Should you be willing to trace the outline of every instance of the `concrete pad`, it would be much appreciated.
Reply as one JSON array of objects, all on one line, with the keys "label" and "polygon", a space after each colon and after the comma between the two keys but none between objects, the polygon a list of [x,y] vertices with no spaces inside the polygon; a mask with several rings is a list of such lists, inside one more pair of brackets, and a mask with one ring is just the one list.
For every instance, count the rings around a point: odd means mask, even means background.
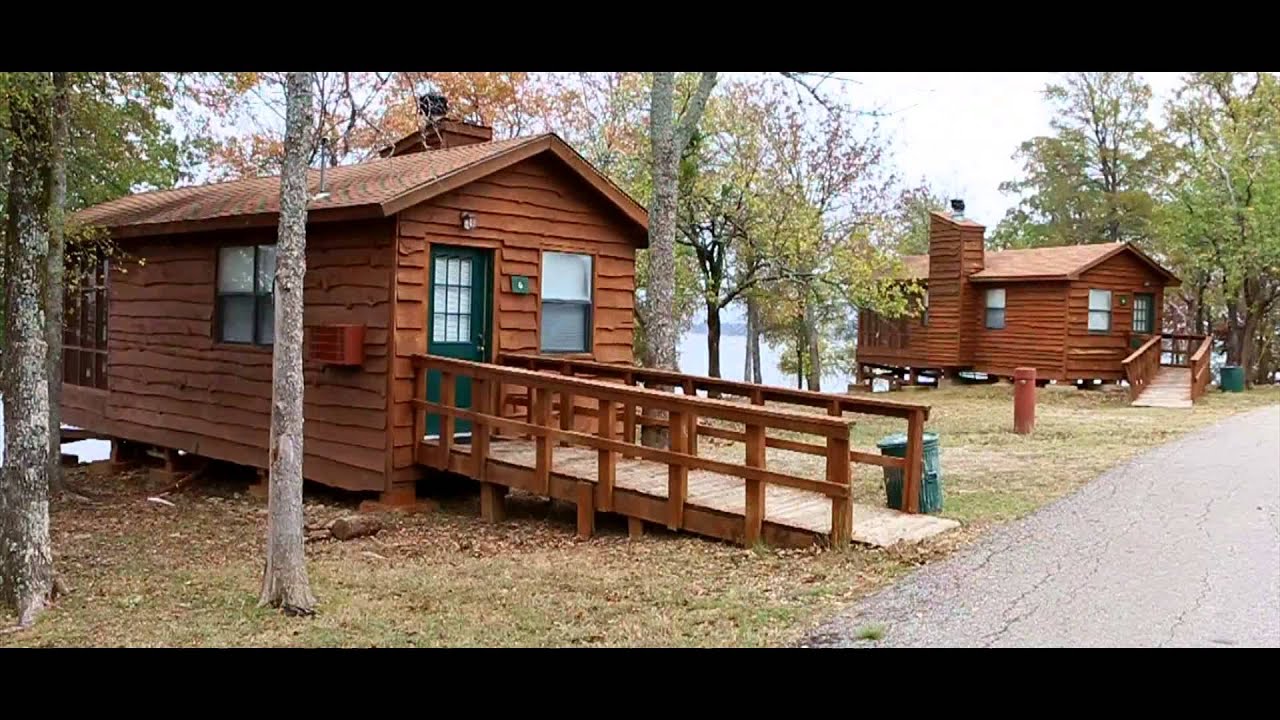
[{"label": "concrete pad", "polygon": [[958,527],[959,521],[926,514],[909,514],[888,507],[854,504],[852,541],[879,547],[888,547],[898,542],[915,543]]}]

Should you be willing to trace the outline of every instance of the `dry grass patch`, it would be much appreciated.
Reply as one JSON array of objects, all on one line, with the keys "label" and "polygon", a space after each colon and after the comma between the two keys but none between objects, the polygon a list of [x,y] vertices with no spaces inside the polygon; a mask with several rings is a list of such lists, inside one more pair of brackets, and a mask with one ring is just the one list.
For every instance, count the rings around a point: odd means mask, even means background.
[{"label": "dry grass patch", "polygon": [[[912,568],[970,542],[989,523],[1017,517],[1078,487],[1114,463],[1232,413],[1280,400],[1276,388],[1226,396],[1214,393],[1192,411],[1130,408],[1120,394],[1051,389],[1042,391],[1037,432],[1029,438],[1011,434],[1011,388],[996,385],[901,394],[934,405],[928,429],[940,432],[946,503],[943,514],[962,520],[965,527],[919,546],[886,550],[856,548],[846,552],[753,550],[657,530],[634,543],[626,539],[625,523],[602,515],[598,537],[586,542],[575,540],[573,507],[513,495],[509,522],[491,526],[478,520],[478,501],[470,495],[444,499],[435,513],[386,515],[387,527],[374,538],[308,544],[309,568],[321,611],[313,619],[292,619],[256,607],[265,523],[265,505],[243,494],[244,485],[212,481],[172,497],[175,508],[150,503],[144,473],[95,480],[73,475],[71,483],[94,499],[93,504],[55,501],[52,517],[57,566],[75,590],[28,631],[0,637],[0,645],[210,646],[279,645],[320,646],[714,646],[765,645],[792,641],[824,616]],[[315,490],[308,498],[307,520],[318,523],[351,510],[354,500]],[[858,502],[884,503],[879,468],[859,467],[855,480]],[[820,474],[822,459],[770,449],[771,467],[788,460],[790,473]],[[867,417],[855,431],[855,446],[866,449],[899,424]],[[741,458],[741,445],[705,440],[702,454]]]}]

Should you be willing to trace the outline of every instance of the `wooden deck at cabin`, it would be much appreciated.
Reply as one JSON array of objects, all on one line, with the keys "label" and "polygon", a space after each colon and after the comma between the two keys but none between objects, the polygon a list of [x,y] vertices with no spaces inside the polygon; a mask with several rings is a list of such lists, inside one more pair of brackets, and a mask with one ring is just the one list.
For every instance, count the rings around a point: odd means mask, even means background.
[{"label": "wooden deck at cabin", "polygon": [[[441,416],[441,437],[422,437],[415,452],[420,464],[470,477],[480,482],[482,513],[489,519],[500,519],[507,487],[577,504],[579,535],[591,535],[597,511],[626,515],[633,533],[648,523],[747,545],[762,539],[768,544],[786,547],[857,542],[880,546],[917,541],[957,526],[956,521],[892,509],[851,503],[851,465],[858,462],[903,468],[905,477],[904,510],[919,502],[920,465],[911,473],[907,461],[849,449],[850,419],[838,417],[846,411],[892,415],[907,420],[908,455],[919,463],[925,406],[760,386],[578,361],[556,362],[556,373],[419,356],[417,385],[425,388],[424,369],[440,368],[442,388],[450,388],[457,377],[471,377],[475,409],[454,407],[454,393],[445,391],[439,401],[420,401],[416,429],[424,428],[426,412]],[[825,457],[825,479],[798,477],[767,466],[766,446]],[[699,456],[697,438],[700,434],[741,441],[745,458],[737,463]],[[637,445],[637,428],[647,423],[668,427],[672,439],[667,447],[656,448]],[[502,414],[513,385],[524,398],[522,419]],[[824,408],[826,414],[762,407],[766,399]],[[822,446],[765,434],[769,428],[824,438]],[[574,413],[615,420],[597,424],[595,433],[580,432]],[[729,395],[749,395],[752,404],[700,397],[696,391],[710,389]],[[684,387],[683,396],[635,386],[641,382]],[[468,441],[454,435],[450,429],[460,420],[473,423]],[[645,408],[668,412],[669,422],[644,415]],[[596,412],[585,411],[577,401],[593,399]],[[721,421],[721,427],[700,424],[698,418]],[[741,423],[741,432],[724,428],[725,423]],[[601,379],[615,373],[623,375],[612,383]]]}]

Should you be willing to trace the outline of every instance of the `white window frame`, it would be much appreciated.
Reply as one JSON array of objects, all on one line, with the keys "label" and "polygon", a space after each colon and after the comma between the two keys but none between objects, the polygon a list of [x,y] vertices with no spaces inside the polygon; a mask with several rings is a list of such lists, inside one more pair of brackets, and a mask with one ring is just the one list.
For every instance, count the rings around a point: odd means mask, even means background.
[{"label": "white window frame", "polygon": [[[1110,289],[1090,288],[1088,292],[1088,306],[1086,327],[1090,333],[1109,334],[1112,328],[1113,299],[1113,293]],[[1105,317],[1105,328],[1094,328],[1094,316]],[[1100,300],[1105,296],[1105,307],[1101,307],[1101,302],[1095,308],[1095,296]]]},{"label": "white window frame", "polygon": [[[555,249],[549,249],[542,252],[540,262],[539,300],[540,304],[539,331],[539,349],[541,353],[558,355],[591,354],[594,342],[594,319],[595,307],[594,303],[596,258],[594,254]],[[586,308],[583,346],[575,348],[548,348],[543,321],[547,305],[574,306]],[[568,256],[587,259],[586,298],[564,298],[547,296],[549,285],[546,281],[548,256]]]},{"label": "white window frame", "polygon": [[[985,297],[984,325],[985,329],[994,330],[1004,329],[1006,325],[1007,293],[1005,288],[990,288],[986,290]],[[999,310],[999,325],[993,325],[992,320],[992,312]],[[999,305],[993,304],[993,299],[998,297]]]}]

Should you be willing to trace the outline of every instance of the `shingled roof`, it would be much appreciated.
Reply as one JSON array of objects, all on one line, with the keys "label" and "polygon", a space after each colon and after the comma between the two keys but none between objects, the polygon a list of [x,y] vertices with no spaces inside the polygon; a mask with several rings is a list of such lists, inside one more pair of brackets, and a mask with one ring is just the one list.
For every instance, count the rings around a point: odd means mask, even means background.
[{"label": "shingled roof", "polygon": [[[313,199],[308,208],[311,223],[367,217],[386,217],[538,154],[550,153],[559,158],[634,223],[647,230],[647,214],[644,208],[589,164],[565,142],[553,134],[480,143],[375,160],[327,169],[324,177],[327,195]],[[107,229],[116,238],[224,228],[275,224],[279,212],[279,176],[262,177],[130,195],[91,207],[74,214],[74,221]],[[314,169],[308,173],[309,194],[315,196],[319,189],[320,172]]]},{"label": "shingled roof", "polygon": [[[969,276],[972,282],[996,282],[1073,280],[1089,269],[1121,252],[1131,252],[1172,284],[1177,284],[1178,280],[1174,275],[1129,243],[1099,243],[1090,244],[985,252],[983,269]],[[925,255],[903,256],[907,279],[928,280],[929,257]]]}]

